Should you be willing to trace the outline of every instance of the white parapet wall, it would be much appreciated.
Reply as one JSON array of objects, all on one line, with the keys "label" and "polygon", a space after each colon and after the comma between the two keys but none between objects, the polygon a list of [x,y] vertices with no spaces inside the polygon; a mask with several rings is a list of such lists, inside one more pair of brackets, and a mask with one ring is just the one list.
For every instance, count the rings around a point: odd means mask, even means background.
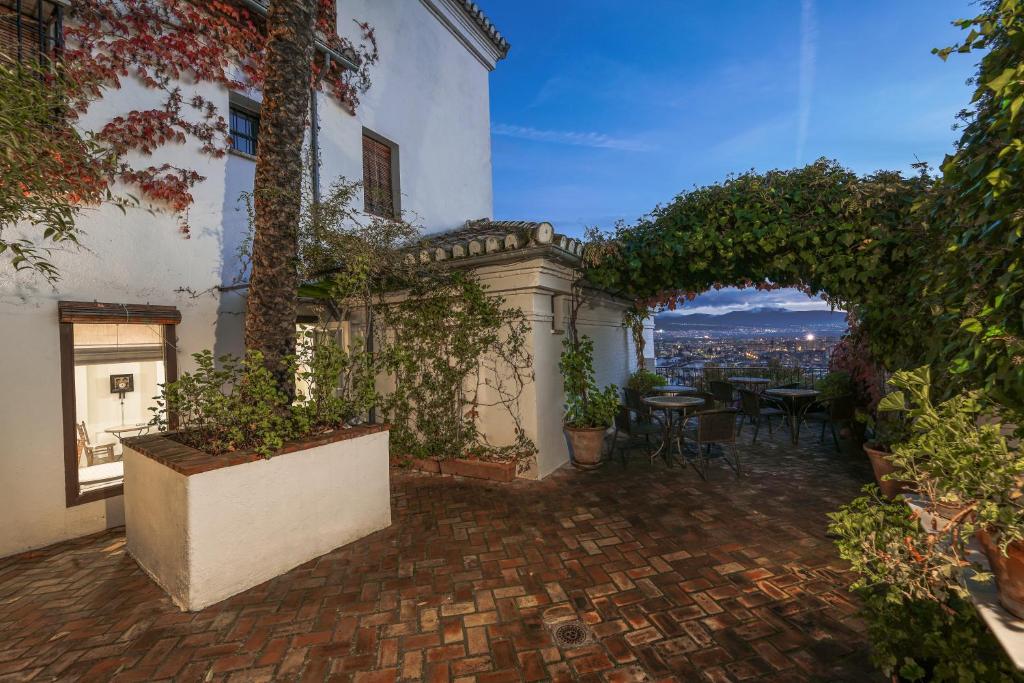
[{"label": "white parapet wall", "polygon": [[325,553],[391,525],[388,433],[385,428],[356,428],[339,440],[324,439],[304,448],[289,449],[270,459],[242,456],[223,456],[219,460],[157,435],[128,440],[124,452],[124,495],[128,552],[182,610],[198,610],[264,582]]}]

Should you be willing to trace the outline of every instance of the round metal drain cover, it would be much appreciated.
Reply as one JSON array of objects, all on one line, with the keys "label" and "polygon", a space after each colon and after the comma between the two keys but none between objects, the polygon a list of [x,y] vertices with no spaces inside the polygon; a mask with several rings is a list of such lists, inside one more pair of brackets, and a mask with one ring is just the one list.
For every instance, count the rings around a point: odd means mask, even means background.
[{"label": "round metal drain cover", "polygon": [[584,644],[589,639],[589,632],[580,620],[567,623],[561,624],[555,627],[554,634],[556,642],[559,646],[566,647],[575,647]]}]

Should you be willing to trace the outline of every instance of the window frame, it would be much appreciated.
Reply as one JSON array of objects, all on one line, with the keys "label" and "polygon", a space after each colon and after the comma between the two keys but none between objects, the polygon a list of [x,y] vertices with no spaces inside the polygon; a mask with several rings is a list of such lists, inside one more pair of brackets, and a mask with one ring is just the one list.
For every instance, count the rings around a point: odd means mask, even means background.
[{"label": "window frame", "polygon": [[[65,479],[65,501],[68,508],[107,498],[123,495],[123,483],[80,492],[78,447],[74,350],[74,324],[160,324],[163,338],[165,382],[177,381],[178,373],[176,350],[176,325],[181,322],[181,315],[176,307],[141,304],[120,304],[89,302],[58,301],[59,350],[61,379],[62,423]],[[173,428],[173,415],[168,419]]]},{"label": "window frame", "polygon": [[[255,159],[259,144],[261,117],[261,104],[238,93],[232,92],[229,94],[228,123],[228,134],[232,141],[230,152],[248,159]],[[252,141],[254,153],[247,152],[236,147],[236,138],[232,124],[232,118],[235,114],[252,119],[255,123],[256,131],[254,136],[242,134],[239,137]]]},{"label": "window frame", "polygon": [[[384,137],[368,128],[362,127],[362,156],[364,161],[363,188],[364,199],[363,204],[364,212],[370,215],[391,220],[397,220],[401,217],[400,162],[399,145],[393,141]],[[392,207],[393,216],[386,216],[371,211],[367,205],[365,162],[366,148],[365,141],[366,137],[390,149],[390,164]]]}]

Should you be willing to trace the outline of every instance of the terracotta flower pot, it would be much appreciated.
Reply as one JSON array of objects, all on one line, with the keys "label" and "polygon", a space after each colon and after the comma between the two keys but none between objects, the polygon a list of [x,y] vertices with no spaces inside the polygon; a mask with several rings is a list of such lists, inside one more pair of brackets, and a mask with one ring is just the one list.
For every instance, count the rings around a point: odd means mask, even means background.
[{"label": "terracotta flower pot", "polygon": [[893,480],[883,479],[884,476],[895,472],[895,467],[889,459],[889,452],[877,450],[865,444],[863,448],[869,459],[877,482],[884,496],[890,499],[910,490],[910,486],[908,482]]},{"label": "terracotta flower pot", "polygon": [[976,535],[987,556],[997,584],[1001,604],[1014,615],[1020,618],[1024,618],[1024,543],[1014,542],[1007,547],[1007,554],[1003,555],[993,537],[986,530],[979,530]]},{"label": "terracotta flower pot", "polygon": [[563,426],[569,446],[572,463],[577,467],[583,469],[594,469],[600,466],[603,452],[605,428],[578,428]]}]

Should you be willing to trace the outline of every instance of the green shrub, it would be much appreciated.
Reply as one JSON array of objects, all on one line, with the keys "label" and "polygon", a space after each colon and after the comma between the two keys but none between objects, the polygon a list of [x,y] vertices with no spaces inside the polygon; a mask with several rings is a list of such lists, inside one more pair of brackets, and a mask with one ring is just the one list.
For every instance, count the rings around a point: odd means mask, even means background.
[{"label": "green shrub", "polygon": [[1001,431],[1001,425],[992,418],[985,424],[979,418],[996,409],[976,392],[963,392],[938,404],[934,403],[930,369],[925,366],[916,370],[897,372],[889,382],[896,390],[883,398],[878,408],[881,413],[890,412],[905,416],[911,435],[907,440],[893,446],[890,459],[899,470],[892,477],[914,482],[918,491],[930,501],[972,509],[976,517],[964,519],[963,533],[969,534],[976,528],[990,528],[996,531],[1003,548],[1012,541],[1024,539],[1024,508],[1021,503],[1020,485],[1024,472],[1024,459],[1017,450],[1011,450]]},{"label": "green shrub", "polygon": [[330,430],[363,416],[378,403],[380,397],[375,388],[375,381],[378,368],[371,353],[367,352],[362,337],[353,339],[351,348],[346,350],[332,340],[318,339],[314,332],[307,332],[300,347],[298,370],[296,374],[298,390],[293,410],[296,417],[307,431]]},{"label": "green shrub", "polygon": [[161,387],[151,423],[163,432],[171,429],[171,416],[175,418],[173,439],[214,456],[239,451],[253,451],[268,459],[288,442],[345,427],[347,422],[366,413],[379,400],[373,385],[375,365],[359,343],[347,353],[332,340],[321,339],[300,348],[301,368],[296,370],[296,357],[286,359],[302,387],[308,389],[293,400],[281,391],[259,352],[252,351],[240,359],[226,354],[215,359],[209,349],[192,355],[197,369]]},{"label": "green shrub", "polygon": [[814,388],[821,392],[821,399],[831,399],[854,396],[854,386],[852,378],[847,372],[841,371],[831,371],[815,382]]},{"label": "green shrub", "polygon": [[663,376],[645,369],[639,369],[631,375],[627,382],[627,388],[634,390],[643,395],[649,393],[656,387],[665,385],[668,381]]},{"label": "green shrub", "polygon": [[174,438],[184,444],[214,455],[241,450],[252,450],[268,458],[287,441],[300,436],[291,415],[288,396],[280,391],[272,374],[265,366],[261,353],[253,351],[241,359],[226,355],[214,359],[211,351],[206,350],[192,355],[197,370],[185,373],[176,381],[165,384],[158,399],[152,423],[162,431],[169,429],[168,416],[173,415],[178,422]]},{"label": "green shrub", "polygon": [[887,675],[910,681],[1014,681],[1022,679],[995,639],[978,617],[959,581],[959,574],[950,563],[946,544],[952,539],[924,533],[918,520],[903,502],[882,500],[875,485],[866,486],[863,495],[830,516],[829,532],[835,537],[840,556],[849,562],[859,577],[851,587],[861,602],[861,614],[868,624],[868,633],[872,643],[872,661]]}]

